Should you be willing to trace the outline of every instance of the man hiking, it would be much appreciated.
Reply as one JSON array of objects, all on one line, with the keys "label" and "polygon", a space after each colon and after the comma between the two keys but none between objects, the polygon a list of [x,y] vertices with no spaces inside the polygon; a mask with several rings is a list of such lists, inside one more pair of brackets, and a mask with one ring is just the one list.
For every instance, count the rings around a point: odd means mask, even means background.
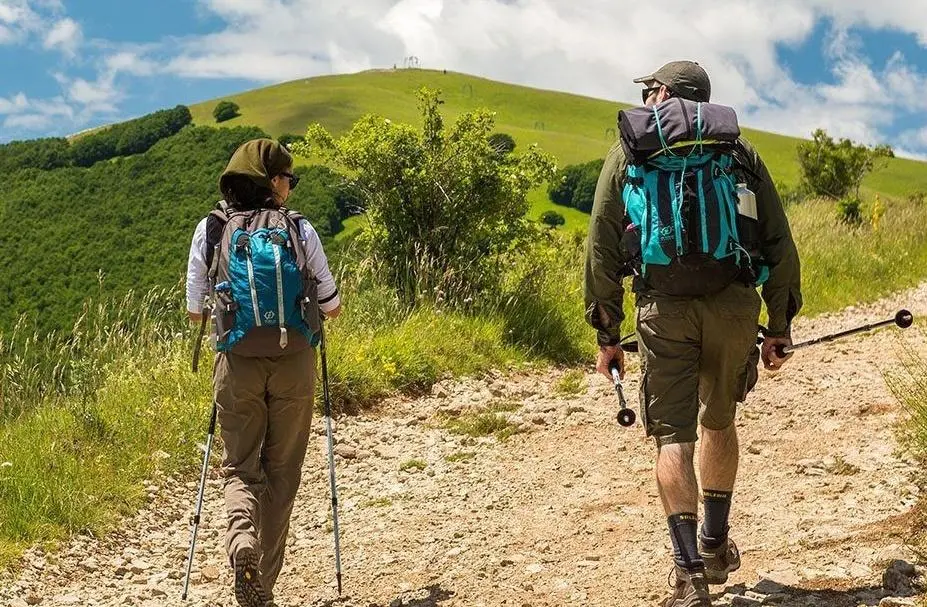
[{"label": "man hiking", "polygon": [[293,159],[284,146],[267,138],[245,142],[235,151],[218,183],[224,200],[196,226],[190,250],[187,274],[187,305],[191,321],[201,322],[207,294],[212,301],[213,336],[217,349],[212,386],[224,445],[222,472],[225,477],[225,497],[228,521],[225,544],[235,579],[235,596],[240,606],[251,607],[273,605],[273,588],[282,567],[289,524],[310,432],[316,367],[314,346],[319,342],[319,308],[329,319],[339,315],[341,308],[338,293],[317,233],[303,217],[284,206],[298,179],[292,172]]},{"label": "man hiking", "polygon": [[[776,346],[790,343],[790,323],[801,307],[799,259],[775,185],[759,155],[740,135],[732,109],[710,103],[710,80],[704,69],[692,61],[675,61],[640,79],[644,107],[619,114],[620,141],[610,149],[597,185],[588,238],[585,279],[586,320],[597,330],[597,370],[610,377],[609,367],[615,364],[624,375],[624,356],[620,347],[623,295],[622,277],[632,275],[637,311],[637,333],[642,363],[641,412],[647,435],[656,438],[656,477],[673,545],[675,585],[664,607],[710,606],[708,584],[723,584],[740,565],[739,551],[728,535],[728,520],[738,464],[738,438],[734,423],[736,402],[742,402],[756,382],[759,354],[768,370],[780,369],[787,359],[776,355]],[[702,439],[699,461],[704,520],[698,528],[698,485],[693,460],[699,425]],[[760,352],[755,346],[761,302],[756,288],[760,283],[769,318]]]}]

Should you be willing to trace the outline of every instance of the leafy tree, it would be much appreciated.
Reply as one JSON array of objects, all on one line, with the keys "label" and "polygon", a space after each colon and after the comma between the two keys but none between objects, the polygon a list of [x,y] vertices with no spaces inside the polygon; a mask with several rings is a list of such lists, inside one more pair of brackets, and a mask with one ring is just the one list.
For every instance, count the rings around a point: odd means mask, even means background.
[{"label": "leafy tree", "polygon": [[300,135],[298,135],[291,133],[287,133],[282,135],[277,139],[280,143],[289,148],[295,143],[302,140],[304,138]]},{"label": "leafy tree", "polygon": [[819,129],[813,133],[811,141],[801,143],[798,147],[798,157],[801,173],[802,188],[815,195],[838,199],[844,198],[852,192],[855,199],[859,200],[859,190],[864,177],[869,173],[882,167],[888,158],[895,157],[891,146],[883,145],[871,147],[855,143],[845,138],[836,141],[823,130]]},{"label": "leafy tree", "polygon": [[240,108],[236,103],[229,101],[220,101],[213,110],[213,115],[217,123],[232,119],[238,116]]},{"label": "leafy tree", "polygon": [[358,120],[347,134],[337,140],[319,124],[309,126],[306,143],[295,145],[295,151],[303,156],[315,151],[346,170],[362,197],[370,223],[363,236],[370,258],[403,301],[410,305],[425,297],[457,303],[493,284],[503,254],[519,247],[531,230],[525,218],[528,192],[553,174],[553,160],[533,146],[521,155],[499,155],[488,141],[494,125],[492,113],[484,108],[461,115],[452,126],[446,126],[439,111],[440,93],[423,88],[418,94],[423,123],[421,130],[370,114]]},{"label": "leafy tree", "polygon": [[540,221],[546,225],[553,227],[556,227],[565,224],[565,219],[562,214],[552,210],[549,210],[541,215]]},{"label": "leafy tree", "polygon": [[98,162],[120,156],[126,156],[145,152],[159,141],[175,134],[192,121],[192,116],[187,106],[179,105],[172,109],[158,111],[139,118],[107,127],[79,137],[71,146],[70,156],[74,165],[87,168]]},{"label": "leafy tree", "polygon": [[26,141],[14,141],[0,146],[0,174],[9,173],[16,170],[28,168],[36,168],[45,170],[67,166],[70,162],[70,149],[69,142],[64,138],[46,138]]},{"label": "leafy tree", "polygon": [[603,161],[594,161],[584,165],[580,178],[573,193],[572,202],[573,207],[583,212],[590,213],[593,207],[596,188]]},{"label": "leafy tree", "polygon": [[513,152],[516,146],[516,143],[513,137],[507,133],[497,132],[489,136],[489,145],[500,154],[508,154]]},{"label": "leafy tree", "polygon": [[598,159],[583,164],[569,165],[560,170],[548,189],[548,197],[554,203],[575,208],[584,212],[591,212],[594,200],[594,195],[599,175],[604,164],[604,159]]},{"label": "leafy tree", "polygon": [[573,193],[582,175],[581,165],[569,165],[558,171],[555,177],[548,186],[548,196],[551,201],[562,206],[572,206]]}]

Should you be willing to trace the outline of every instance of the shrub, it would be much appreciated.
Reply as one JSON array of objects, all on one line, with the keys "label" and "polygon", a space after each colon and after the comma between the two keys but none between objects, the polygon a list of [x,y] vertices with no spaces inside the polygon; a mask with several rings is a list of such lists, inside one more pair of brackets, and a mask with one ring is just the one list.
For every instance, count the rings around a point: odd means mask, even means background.
[{"label": "shrub", "polygon": [[213,110],[213,115],[217,124],[239,116],[239,107],[236,103],[229,101],[220,101]]},{"label": "shrub", "polygon": [[600,173],[604,164],[604,158],[577,165],[568,165],[558,172],[548,188],[548,197],[553,203],[575,208],[584,212],[590,212],[593,206],[596,187]]},{"label": "shrub", "polygon": [[864,177],[872,171],[882,167],[887,159],[895,156],[891,146],[881,145],[870,148],[845,138],[836,141],[823,130],[819,129],[812,134],[812,140],[798,144],[798,158],[801,172],[802,188],[815,195],[838,199],[846,198],[852,191],[855,199],[859,199],[859,188]]},{"label": "shrub", "polygon": [[837,206],[839,220],[846,224],[853,226],[859,226],[862,222],[862,210],[861,201],[857,198],[848,196],[838,201]]},{"label": "shrub", "polygon": [[438,110],[440,102],[439,93],[424,88],[418,93],[423,122],[422,130],[369,114],[356,123],[349,132],[337,140],[320,125],[310,125],[305,143],[294,143],[295,152],[305,155],[318,151],[328,160],[345,168],[357,192],[361,192],[369,221],[360,239],[371,261],[405,304],[412,306],[424,298],[443,304],[465,304],[467,299],[491,286],[500,272],[499,264],[503,255],[522,244],[529,231],[525,214],[528,208],[527,193],[548,179],[553,171],[553,160],[533,146],[521,155],[498,155],[488,142],[494,123],[492,112],[483,109],[463,114],[448,128]]},{"label": "shrub", "polygon": [[552,210],[548,210],[542,214],[540,221],[546,225],[553,227],[556,227],[565,224],[565,218],[561,214],[557,212]]},{"label": "shrub", "polygon": [[293,144],[302,141],[303,137],[299,135],[291,133],[287,133],[282,135],[277,139],[281,144],[290,149]]},{"label": "shrub", "polygon": [[489,140],[489,145],[495,150],[497,154],[508,154],[514,151],[516,143],[513,137],[509,134],[500,132],[490,135]]}]

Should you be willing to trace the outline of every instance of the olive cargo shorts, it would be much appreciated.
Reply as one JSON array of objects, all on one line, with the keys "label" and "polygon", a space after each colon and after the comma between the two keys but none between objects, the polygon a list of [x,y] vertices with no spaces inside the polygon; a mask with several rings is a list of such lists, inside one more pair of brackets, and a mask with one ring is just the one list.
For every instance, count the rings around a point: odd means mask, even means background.
[{"label": "olive cargo shorts", "polygon": [[309,440],[315,377],[315,350],[306,348],[295,353],[274,357],[247,357],[231,353],[217,353],[214,373],[214,387],[224,451],[222,470],[225,480],[225,497],[227,512],[226,548],[232,565],[235,553],[245,546],[260,553],[265,589],[271,593],[282,566],[291,513],[301,477],[301,469]]},{"label": "olive cargo shorts", "polygon": [[696,442],[700,404],[704,406],[700,422],[704,427],[715,430],[725,429],[734,422],[736,402],[743,402],[756,382],[759,351],[756,345],[760,307],[760,298],[755,288],[735,283],[716,294],[697,298],[672,297],[641,293],[637,298],[637,328],[643,371],[641,390],[641,411],[647,434],[656,438],[659,444]]}]

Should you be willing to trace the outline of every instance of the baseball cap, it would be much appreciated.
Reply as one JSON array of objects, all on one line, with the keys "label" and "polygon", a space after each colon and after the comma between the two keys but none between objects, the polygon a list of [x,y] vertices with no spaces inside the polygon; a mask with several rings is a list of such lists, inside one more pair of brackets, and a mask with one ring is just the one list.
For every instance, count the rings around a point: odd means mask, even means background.
[{"label": "baseball cap", "polygon": [[697,63],[692,61],[674,61],[664,65],[652,74],[634,79],[634,83],[643,83],[654,81],[666,86],[677,96],[693,101],[706,102],[710,101],[711,86],[707,72]]}]

